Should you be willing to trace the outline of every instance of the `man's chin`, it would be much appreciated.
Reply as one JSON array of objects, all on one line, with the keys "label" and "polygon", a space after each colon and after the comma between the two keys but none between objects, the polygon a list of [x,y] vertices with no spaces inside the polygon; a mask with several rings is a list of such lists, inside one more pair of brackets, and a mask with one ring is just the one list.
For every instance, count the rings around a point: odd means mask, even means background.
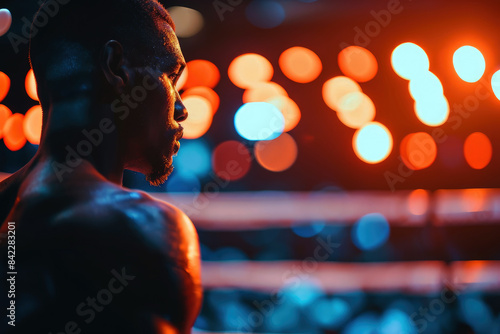
[{"label": "man's chin", "polygon": [[163,166],[156,166],[156,168],[153,168],[151,172],[147,174],[146,175],[146,180],[153,186],[159,186],[163,184],[167,180],[169,175],[173,172],[173,168],[171,159],[165,159],[165,160],[162,165]]}]

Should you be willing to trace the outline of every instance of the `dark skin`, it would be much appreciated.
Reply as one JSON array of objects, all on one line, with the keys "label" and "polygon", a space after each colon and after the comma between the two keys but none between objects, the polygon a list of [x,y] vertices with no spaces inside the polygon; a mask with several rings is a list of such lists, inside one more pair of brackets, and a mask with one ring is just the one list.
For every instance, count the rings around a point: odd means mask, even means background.
[{"label": "dark skin", "polygon": [[[2,234],[7,234],[7,222],[16,222],[16,327],[0,327],[0,332],[41,333],[114,333],[189,333],[200,310],[202,296],[198,239],[193,224],[183,212],[168,203],[158,201],[143,192],[128,190],[122,187],[123,170],[128,169],[144,173],[152,183],[162,183],[172,170],[172,156],[179,148],[178,141],[183,133],[179,123],[186,119],[187,113],[174,85],[185,65],[176,36],[166,21],[159,24],[159,33],[163,35],[164,44],[153,46],[165,49],[148,68],[132,60],[133,50],[127,50],[120,41],[111,40],[104,44],[98,61],[82,56],[77,66],[67,70],[65,76],[48,79],[37,87],[44,112],[49,114],[43,126],[41,143],[36,155],[27,165],[0,184]],[[76,164],[67,161],[67,145],[75,149],[84,137],[79,135],[83,130],[100,129],[103,118],[110,121],[99,145],[93,145],[90,153]],[[146,97],[137,98],[138,87],[146,87]],[[2,254],[7,254],[6,238],[1,240]],[[116,106],[129,107],[127,112]]]}]

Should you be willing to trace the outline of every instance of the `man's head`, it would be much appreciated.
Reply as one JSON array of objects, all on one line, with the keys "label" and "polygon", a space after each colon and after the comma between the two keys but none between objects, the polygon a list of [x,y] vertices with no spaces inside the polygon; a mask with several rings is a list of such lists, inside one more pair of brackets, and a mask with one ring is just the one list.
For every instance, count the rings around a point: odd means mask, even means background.
[{"label": "man's head", "polygon": [[[98,109],[110,109],[117,134],[117,143],[118,155],[126,168],[144,173],[152,184],[161,184],[172,170],[172,156],[178,149],[178,140],[182,134],[182,128],[177,124],[186,118],[187,114],[174,85],[184,66],[184,61],[174,30],[174,25],[167,11],[155,0],[48,0],[43,4],[34,20],[45,24],[33,24],[30,45],[30,58],[38,86],[38,92],[44,113],[43,132],[49,127],[63,128],[63,118],[81,119],[88,123],[96,124],[110,113],[94,111]],[[81,102],[82,110],[70,110],[72,117],[54,116],[55,104],[63,105],[70,100],[85,100],[87,104]]]}]

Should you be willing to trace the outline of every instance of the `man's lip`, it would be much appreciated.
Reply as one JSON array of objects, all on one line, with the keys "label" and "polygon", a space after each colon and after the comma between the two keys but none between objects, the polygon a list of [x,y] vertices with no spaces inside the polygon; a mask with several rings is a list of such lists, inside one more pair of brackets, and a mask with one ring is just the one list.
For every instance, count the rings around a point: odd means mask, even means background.
[{"label": "man's lip", "polygon": [[183,134],[183,129],[181,126],[180,128],[177,135],[177,140],[178,142],[181,138],[182,139],[184,132]]},{"label": "man's lip", "polygon": [[179,141],[176,141],[174,147],[174,154],[177,154],[180,148],[180,146],[181,146]]}]

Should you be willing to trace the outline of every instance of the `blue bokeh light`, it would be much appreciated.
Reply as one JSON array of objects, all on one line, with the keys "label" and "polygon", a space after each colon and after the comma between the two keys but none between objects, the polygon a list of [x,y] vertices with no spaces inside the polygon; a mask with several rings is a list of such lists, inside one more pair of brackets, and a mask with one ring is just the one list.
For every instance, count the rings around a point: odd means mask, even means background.
[{"label": "blue bokeh light", "polygon": [[244,104],[235,114],[234,123],[237,131],[239,135],[248,140],[256,141],[271,140],[280,136],[283,132],[285,125],[285,120],[282,113],[273,105],[265,102],[253,102]]},{"label": "blue bokeh light", "polygon": [[215,260],[220,261],[243,261],[248,260],[248,258],[243,251],[237,248],[231,247],[225,247],[217,250],[213,252],[214,261]]},{"label": "blue bokeh light", "polygon": [[336,298],[330,299],[326,298],[322,298],[311,305],[310,314],[311,317],[318,325],[332,329],[337,329],[341,326],[348,320],[351,315],[351,308],[349,304],[344,300],[340,298]]},{"label": "blue bokeh light", "polygon": [[372,213],[364,216],[357,221],[352,230],[352,239],[354,244],[361,250],[373,250],[383,245],[388,240],[390,232],[390,227],[388,222],[382,214],[376,213]]},{"label": "blue bokeh light", "polygon": [[290,277],[290,284],[282,288],[281,292],[283,300],[286,302],[295,304],[305,308],[309,306],[319,298],[325,295],[321,288],[313,282],[309,281],[300,280],[298,275],[294,277]]},{"label": "blue bokeh light", "polygon": [[494,319],[493,318],[493,314],[491,310],[485,302],[481,298],[474,296],[466,296],[459,299],[459,308],[463,318],[476,332],[481,333],[485,333],[492,327]]},{"label": "blue bokeh light", "polygon": [[299,308],[295,305],[291,303],[284,303],[276,307],[270,315],[266,324],[267,330],[277,333],[284,333],[294,329],[299,325],[300,317],[300,313]]},{"label": "blue bokeh light", "polygon": [[371,312],[367,312],[362,314],[350,322],[342,333],[345,334],[368,334],[379,333],[378,328],[379,321],[377,315]]},{"label": "blue bokeh light", "polygon": [[257,27],[265,29],[269,29],[274,28],[280,25],[285,20],[286,14],[284,9],[282,5],[276,1],[268,0],[254,0],[247,6],[246,11],[246,16],[250,23]]},{"label": "blue bokeh light", "polygon": [[211,152],[209,147],[203,139],[199,139],[195,140],[181,140],[181,148],[178,154],[174,159],[174,164],[176,171],[182,174],[194,174],[201,178],[207,175],[211,169]]},{"label": "blue bokeh light", "polygon": [[192,193],[197,196],[201,191],[201,184],[198,178],[194,174],[185,172],[184,173],[174,172],[169,177],[166,184],[166,188],[167,192],[177,192]]},{"label": "blue bokeh light", "polygon": [[417,334],[416,327],[412,323],[410,319],[407,314],[400,310],[396,309],[389,309],[385,311],[380,321],[379,329],[379,333],[384,334],[398,334],[402,333],[411,334]]},{"label": "blue bokeh light", "polygon": [[296,222],[292,224],[292,231],[297,235],[304,238],[308,238],[314,236],[318,234],[323,230],[325,226],[325,222],[323,221],[314,221],[309,224],[299,224],[299,222]]}]

